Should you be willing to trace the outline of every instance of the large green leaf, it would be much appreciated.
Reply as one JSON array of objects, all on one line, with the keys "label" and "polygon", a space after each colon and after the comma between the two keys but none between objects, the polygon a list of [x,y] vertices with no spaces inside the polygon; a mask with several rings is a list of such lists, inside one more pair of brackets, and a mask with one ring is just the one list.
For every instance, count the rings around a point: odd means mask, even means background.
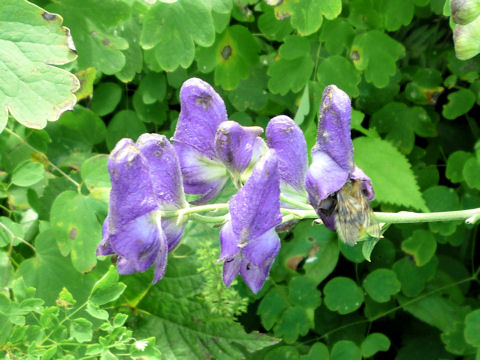
[{"label": "large green leaf", "polygon": [[[220,359],[238,359],[246,357],[249,353],[275,343],[277,341],[259,333],[246,333],[242,326],[231,319],[213,315],[208,305],[198,295],[204,280],[196,270],[196,266],[191,257],[181,259],[169,257],[169,262],[166,275],[159,283],[149,289],[137,306],[139,316],[135,317],[137,336],[157,336],[157,346],[161,352],[163,359],[204,359],[210,357]],[[136,298],[150,286],[151,276],[142,274],[123,279],[128,285],[126,297]]]},{"label": "large green leaf", "polygon": [[406,157],[387,141],[382,140],[378,138],[365,137],[361,137],[354,140],[355,158],[356,164],[371,178],[375,192],[376,198],[379,202],[390,203],[422,210],[428,210],[419,190],[416,180],[409,163]]},{"label": "large green leaf", "polygon": [[62,18],[56,14],[52,14],[24,0],[3,0],[0,4],[0,132],[5,128],[9,113],[22,124],[28,127],[39,129],[45,127],[47,121],[55,121],[65,111],[73,108],[77,100],[73,94],[79,87],[79,82],[75,76],[67,71],[53,66],[69,63],[76,58],[76,52],[72,42],[69,30],[61,26]]},{"label": "large green leaf", "polygon": [[65,20],[65,24],[70,27],[75,44],[79,54],[78,61],[80,68],[87,68],[91,66],[106,74],[113,74],[120,71],[124,67],[126,60],[122,50],[126,50],[129,46],[127,41],[123,38],[117,35],[118,32],[117,27],[130,18],[130,8],[126,3],[116,0],[104,0],[100,1],[92,0],[60,0],[48,6],[48,10],[62,14]]},{"label": "large green leaf", "polygon": [[205,47],[211,46],[215,39],[215,30],[211,10],[207,4],[202,1],[194,0],[184,0],[172,2],[157,2],[147,13],[144,20],[140,42],[141,46],[145,49],[152,49],[155,59],[162,69],[171,71],[175,70],[178,66],[186,67],[190,66],[193,61],[195,53],[195,44]]}]

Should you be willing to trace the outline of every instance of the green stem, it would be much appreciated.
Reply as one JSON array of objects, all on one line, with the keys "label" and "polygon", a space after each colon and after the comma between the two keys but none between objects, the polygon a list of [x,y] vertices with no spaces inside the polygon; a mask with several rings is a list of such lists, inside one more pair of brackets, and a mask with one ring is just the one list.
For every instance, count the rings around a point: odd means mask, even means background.
[{"label": "green stem", "polygon": [[390,213],[375,212],[375,216],[378,221],[388,223],[407,223],[430,222],[453,221],[465,221],[468,223],[474,223],[476,219],[480,216],[480,208],[456,211],[421,213],[408,212]]},{"label": "green stem", "polygon": [[305,203],[291,198],[283,194],[281,194],[280,197],[280,199],[282,202],[290,204],[298,208],[303,210],[307,210],[312,211],[313,209],[311,205]]},{"label": "green stem", "polygon": [[191,214],[190,217],[191,219],[196,221],[199,222],[215,224],[221,224],[225,223],[228,219],[228,215],[218,216],[206,216],[198,214]]}]

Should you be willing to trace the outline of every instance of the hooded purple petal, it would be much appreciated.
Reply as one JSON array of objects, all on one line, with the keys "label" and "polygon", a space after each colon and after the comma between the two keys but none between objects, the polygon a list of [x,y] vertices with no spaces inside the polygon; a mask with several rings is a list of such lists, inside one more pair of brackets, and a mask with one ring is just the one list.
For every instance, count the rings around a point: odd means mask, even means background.
[{"label": "hooded purple petal", "polygon": [[165,136],[157,134],[143,134],[138,139],[136,144],[142,154],[147,160],[149,167],[150,176],[155,194],[161,210],[174,210],[186,207],[186,202],[182,184],[182,176],[179,161],[176,153],[173,147]]},{"label": "hooded purple petal", "polygon": [[375,195],[371,181],[371,179],[359,168],[355,166],[355,170],[351,173],[350,178],[356,180],[361,181],[362,191],[368,200],[368,201],[372,201],[374,199]]},{"label": "hooded purple petal", "polygon": [[102,229],[102,239],[97,248],[96,253],[97,256],[103,256],[115,254],[115,252],[112,248],[110,244],[110,240],[109,221],[109,216],[107,216],[103,224]]},{"label": "hooded purple petal", "polygon": [[259,127],[244,127],[234,121],[225,121],[220,124],[217,130],[215,141],[215,149],[217,156],[230,171],[235,175],[240,175],[248,166],[251,160],[256,137],[263,132],[263,129]]},{"label": "hooded purple petal", "polygon": [[274,150],[269,150],[258,162],[255,166],[251,176],[246,183],[229,202],[229,208],[231,216],[232,225],[234,233],[238,235],[240,245],[244,245],[252,239],[258,237],[282,222],[282,215],[280,211],[280,178],[278,168],[278,162]]},{"label": "hooded purple petal", "polygon": [[228,178],[227,174],[216,154],[214,146],[215,137],[219,124],[228,119],[224,103],[221,98],[209,84],[197,78],[192,78],[183,83],[180,93],[181,110],[173,140],[175,149],[178,155],[182,171],[185,191],[190,194],[198,194],[202,196],[194,203],[200,204],[207,202],[216,196],[222,189]]},{"label": "hooded purple petal", "polygon": [[223,279],[225,286],[229,286],[240,271],[240,269],[242,262],[242,258],[241,254],[238,254],[238,255],[230,259],[226,259],[223,266]]},{"label": "hooded purple petal", "polygon": [[263,286],[274,260],[273,258],[268,261],[261,267],[255,265],[251,263],[246,260],[243,260],[240,267],[240,273],[245,282],[249,287],[254,294],[258,293]]},{"label": "hooded purple petal", "polygon": [[349,173],[353,170],[354,166],[353,159],[353,147],[351,139],[350,123],[351,119],[351,103],[347,94],[334,85],[326,86],[323,95],[320,110],[319,121],[316,144],[312,150],[312,154],[318,152],[326,153],[340,168]]},{"label": "hooded purple petal", "polygon": [[251,241],[242,249],[242,253],[247,260],[251,263],[257,266],[262,267],[276,257],[280,249],[280,239],[274,229],[271,229],[260,236],[256,238]]},{"label": "hooded purple petal", "polygon": [[299,192],[304,192],[304,185],[308,162],[306,143],[302,130],[298,126],[290,117],[281,115],[270,120],[266,130],[266,134],[268,146],[276,151],[281,181],[289,185]]},{"label": "hooded purple petal", "polygon": [[154,275],[153,282],[154,284],[160,280],[165,275],[167,263],[167,258],[169,249],[169,245],[166,238],[163,234],[159,234],[161,235],[159,240],[160,244],[155,261]]},{"label": "hooded purple petal", "polygon": [[236,256],[240,250],[239,246],[239,240],[238,235],[233,232],[232,224],[230,220],[224,224],[220,232],[220,238],[221,254],[219,260],[230,259]]}]

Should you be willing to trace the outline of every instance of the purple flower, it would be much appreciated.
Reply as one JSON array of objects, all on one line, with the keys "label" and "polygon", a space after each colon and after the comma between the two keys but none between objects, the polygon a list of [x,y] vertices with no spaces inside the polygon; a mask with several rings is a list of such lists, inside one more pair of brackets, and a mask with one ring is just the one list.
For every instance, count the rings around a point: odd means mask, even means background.
[{"label": "purple flower", "polygon": [[173,140],[180,162],[183,175],[184,187],[186,193],[199,195],[200,197],[192,203],[203,204],[214,198],[222,190],[231,175],[235,183],[239,186],[242,173],[246,170],[255,154],[261,147],[262,140],[257,136],[264,131],[258,127],[243,127],[233,121],[228,121],[224,102],[221,98],[209,84],[197,78],[191,78],[184,83],[180,92],[181,110]]},{"label": "purple flower", "polygon": [[220,260],[224,260],[223,279],[226,286],[230,285],[233,280],[239,273],[253,292],[257,293],[263,285],[275,258],[280,248],[280,240],[274,228],[282,222],[282,216],[280,209],[280,178],[277,158],[274,150],[269,150],[258,162],[255,166],[251,176],[246,183],[229,202],[229,208],[231,219],[222,228],[220,233],[221,253]]},{"label": "purple flower", "polygon": [[97,249],[97,255],[118,254],[117,270],[121,274],[130,274],[136,272],[143,272],[155,264],[154,283],[164,276],[166,267],[167,255],[178,243],[184,231],[184,224],[177,225],[177,218],[161,218],[161,211],[170,211],[183,208],[187,205],[182,187],[182,178],[178,159],[172,145],[168,141],[165,136],[156,134],[142,134],[135,145],[131,139],[123,139],[118,142],[110,155],[108,165],[112,186],[110,194],[109,213],[103,226],[103,238]]},{"label": "purple flower", "polygon": [[[325,225],[332,230],[341,226],[340,222],[361,230],[369,221],[367,213],[368,202],[375,198],[370,178],[360,169],[354,165],[353,156],[353,148],[350,131],[351,111],[351,104],[348,95],[334,85],[330,85],[324,90],[320,111],[317,141],[312,150],[312,163],[308,170],[305,184],[310,202]],[[353,239],[359,232],[343,240],[350,244],[354,244],[357,239]],[[340,236],[345,235],[343,229],[339,229]]]}]

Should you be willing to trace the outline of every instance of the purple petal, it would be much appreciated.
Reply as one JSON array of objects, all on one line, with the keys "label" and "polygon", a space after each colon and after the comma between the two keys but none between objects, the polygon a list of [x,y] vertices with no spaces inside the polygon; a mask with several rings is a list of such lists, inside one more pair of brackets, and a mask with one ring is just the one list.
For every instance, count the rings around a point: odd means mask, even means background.
[{"label": "purple petal", "polygon": [[180,161],[183,178],[184,189],[186,193],[200,195],[199,199],[193,202],[195,204],[202,204],[207,202],[214,198],[224,187],[229,177],[226,168],[220,161],[212,160],[190,146],[179,143],[174,143],[174,147],[178,155]]},{"label": "purple petal", "polygon": [[334,85],[326,86],[323,95],[320,110],[318,131],[316,144],[312,150],[312,154],[318,152],[322,152],[328,155],[340,168],[349,173],[353,170],[354,166],[353,159],[353,147],[351,139],[350,125],[351,117],[351,103],[347,94]]},{"label": "purple petal", "polygon": [[175,249],[179,242],[183,234],[186,225],[185,223],[178,225],[177,224],[178,217],[174,217],[170,218],[162,218],[161,221],[162,229],[165,236],[166,241],[168,245],[168,253]]},{"label": "purple petal", "polygon": [[115,254],[115,252],[112,248],[110,244],[110,237],[111,233],[109,223],[109,216],[107,216],[103,224],[102,229],[102,239],[98,246],[97,245],[96,255],[99,256],[103,256]]},{"label": "purple petal", "polygon": [[270,120],[266,130],[266,134],[268,146],[276,151],[279,165],[279,170],[281,181],[286,183],[293,187],[296,191],[304,192],[304,185],[308,162],[306,143],[302,130],[298,126],[290,117],[281,115]]},{"label": "purple petal", "polygon": [[309,200],[314,208],[316,210],[319,206],[321,201],[340,190],[346,182],[350,174],[342,168],[324,152],[316,152],[312,154],[312,163],[308,169],[305,184]]},{"label": "purple petal", "polygon": [[185,196],[183,190],[183,184],[179,161],[176,153],[173,147],[165,136],[157,134],[144,134],[139,137],[136,143],[143,156],[146,158],[149,166],[149,172],[155,194],[157,198],[161,210],[175,210],[179,208],[184,208],[186,204]]},{"label": "purple petal", "polygon": [[180,91],[181,110],[173,139],[175,143],[179,142],[192,147],[197,151],[211,159],[215,159],[214,140],[217,129],[220,123],[227,120],[227,115],[224,103],[222,99],[209,84],[198,78],[192,78],[184,82]]},{"label": "purple petal", "polygon": [[154,284],[160,280],[165,274],[167,263],[167,259],[169,248],[167,241],[162,232],[159,238],[159,244],[160,244],[155,261],[154,277],[152,282]]},{"label": "purple petal", "polygon": [[278,162],[274,150],[269,150],[259,161],[255,166],[251,176],[243,187],[233,196],[229,202],[229,208],[231,216],[232,225],[234,233],[238,235],[240,245],[248,243],[249,240],[260,236],[277,225],[281,223],[282,217],[280,210],[280,178],[278,170]]},{"label": "purple petal", "polygon": [[375,195],[372,184],[371,180],[361,169],[356,166],[355,165],[354,171],[351,173],[350,178],[356,180],[361,181],[362,189],[362,191],[366,196],[369,201],[371,201],[374,199]]},{"label": "purple petal", "polygon": [[109,213],[109,221],[108,228],[110,233],[118,233],[119,227],[137,218],[156,210],[158,206],[150,178],[148,163],[137,148],[131,139],[122,139],[117,144],[113,150],[109,158],[108,165],[112,186],[110,194]]},{"label": "purple petal", "polygon": [[251,160],[255,141],[259,134],[263,133],[263,129],[259,127],[244,127],[234,121],[225,121],[220,124],[217,130],[215,141],[215,149],[217,156],[230,171],[235,175],[240,175],[248,166]]},{"label": "purple petal", "polygon": [[225,286],[229,286],[240,271],[240,267],[242,263],[242,258],[240,254],[239,254],[233,258],[229,259],[226,259],[223,266],[223,279]]},{"label": "purple petal", "polygon": [[136,267],[134,262],[126,258],[120,256],[117,261],[117,272],[122,275],[127,275],[132,274],[138,271]]},{"label": "purple petal", "polygon": [[252,240],[242,249],[242,253],[245,258],[251,263],[256,266],[263,267],[265,263],[276,257],[280,249],[280,239],[274,229],[271,229],[260,236]]},{"label": "purple petal", "polygon": [[163,234],[155,212],[153,212],[137,218],[123,225],[118,232],[110,237],[110,243],[114,251],[122,257],[127,259],[132,263],[136,270],[141,272],[146,270],[152,266],[154,262],[161,245]]},{"label": "purple petal", "polygon": [[220,232],[220,241],[221,251],[220,260],[230,259],[236,256],[240,252],[238,235],[233,232],[232,224],[230,220],[224,224]]},{"label": "purple petal", "polygon": [[270,271],[270,269],[273,263],[274,259],[269,259],[269,261],[265,263],[263,267],[259,267],[245,260],[242,261],[240,269],[240,273],[245,282],[249,287],[254,294],[258,293],[263,286],[266,279]]}]

